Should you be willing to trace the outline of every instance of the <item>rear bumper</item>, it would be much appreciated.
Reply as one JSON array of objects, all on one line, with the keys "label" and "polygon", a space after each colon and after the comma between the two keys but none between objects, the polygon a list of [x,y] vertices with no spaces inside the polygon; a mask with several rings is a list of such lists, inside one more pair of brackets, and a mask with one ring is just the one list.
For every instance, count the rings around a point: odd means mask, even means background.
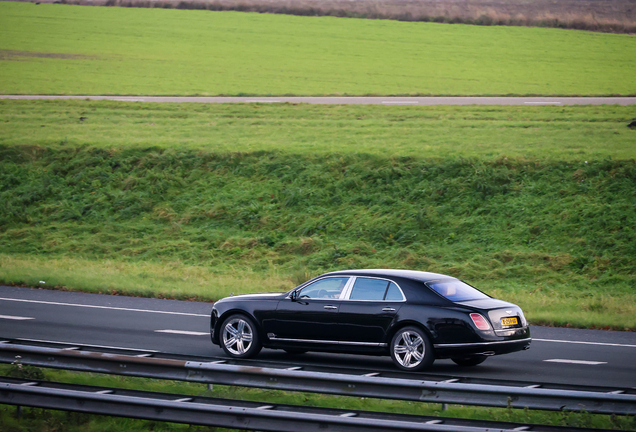
[{"label": "rear bumper", "polygon": [[459,356],[476,355],[496,355],[509,353],[528,349],[533,338],[526,338],[522,339],[471,343],[441,344],[434,344],[436,358],[447,358]]}]

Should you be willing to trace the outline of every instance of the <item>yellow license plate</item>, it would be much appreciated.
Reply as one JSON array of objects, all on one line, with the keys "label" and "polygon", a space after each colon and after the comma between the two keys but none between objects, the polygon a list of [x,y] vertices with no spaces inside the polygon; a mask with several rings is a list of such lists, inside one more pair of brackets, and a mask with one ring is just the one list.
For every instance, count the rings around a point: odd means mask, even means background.
[{"label": "yellow license plate", "polygon": [[507,326],[518,325],[518,318],[516,317],[513,317],[509,318],[501,318],[501,322],[503,326]]}]

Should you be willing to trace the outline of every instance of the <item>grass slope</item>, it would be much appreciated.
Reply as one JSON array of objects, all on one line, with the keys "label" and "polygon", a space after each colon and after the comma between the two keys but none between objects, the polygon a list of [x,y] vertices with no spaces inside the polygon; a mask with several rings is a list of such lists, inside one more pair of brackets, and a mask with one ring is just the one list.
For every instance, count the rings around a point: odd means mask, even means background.
[{"label": "grass slope", "polygon": [[198,94],[202,95],[281,94],[322,95],[326,94],[523,95],[587,95],[636,94],[636,37],[629,35],[600,34],[552,29],[454,25],[227,12],[89,7],[60,5],[0,2],[0,94]]},{"label": "grass slope", "polygon": [[[76,134],[76,120],[60,127],[68,140],[37,145],[5,142],[0,149],[0,250],[0,280],[38,286],[39,281],[74,289],[214,300],[231,292],[281,290],[323,271],[356,267],[396,267],[435,271],[460,276],[494,295],[521,304],[532,322],[590,327],[636,328],[635,260],[636,256],[636,164],[635,160],[529,158],[428,157],[401,155],[398,148],[389,156],[344,151],[319,155],[301,146],[257,151],[236,144],[234,152],[221,151],[204,139],[189,145],[106,145],[97,138],[98,145]],[[83,104],[93,123],[102,129],[112,116],[130,112],[130,105],[92,102],[18,102],[9,104],[25,120],[44,107],[70,111]],[[268,106],[282,130],[298,121],[296,116],[306,109],[305,118],[329,114],[331,107]],[[449,113],[485,123],[498,123],[491,113],[475,108],[455,108]],[[385,108],[386,115],[411,118],[431,115],[436,109]],[[256,105],[221,107],[207,116],[212,124],[226,111],[243,124],[236,110],[253,111]],[[592,134],[580,137],[582,147],[593,154],[605,145]],[[240,130],[246,142],[259,141],[260,124]],[[208,106],[179,106],[185,118]],[[532,125],[548,138],[552,129],[539,120]],[[616,107],[594,107],[602,118]],[[160,121],[162,110],[146,117],[144,122]],[[355,133],[342,128],[343,140]],[[466,138],[457,148],[471,148]],[[514,117],[515,108],[509,108],[508,117]],[[525,108],[526,112],[537,113],[537,108]]]}]

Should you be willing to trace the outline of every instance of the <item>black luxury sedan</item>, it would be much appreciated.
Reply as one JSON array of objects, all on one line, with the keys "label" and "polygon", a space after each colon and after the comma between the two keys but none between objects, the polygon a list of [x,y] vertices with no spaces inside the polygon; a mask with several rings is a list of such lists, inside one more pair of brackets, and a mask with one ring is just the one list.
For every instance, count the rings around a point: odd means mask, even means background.
[{"label": "black luxury sedan", "polygon": [[380,355],[390,355],[398,368],[411,371],[423,370],[439,358],[450,358],[460,366],[473,366],[481,363],[489,356],[528,349],[531,341],[529,328],[521,309],[516,305],[492,298],[462,281],[453,277],[440,274],[406,270],[348,270],[328,273],[314,278],[286,293],[241,295],[221,299],[214,304],[211,319],[211,337],[214,344],[220,345],[229,356],[236,358],[249,358],[257,355],[262,347],[284,350],[291,354],[299,354],[309,351],[320,351]]}]

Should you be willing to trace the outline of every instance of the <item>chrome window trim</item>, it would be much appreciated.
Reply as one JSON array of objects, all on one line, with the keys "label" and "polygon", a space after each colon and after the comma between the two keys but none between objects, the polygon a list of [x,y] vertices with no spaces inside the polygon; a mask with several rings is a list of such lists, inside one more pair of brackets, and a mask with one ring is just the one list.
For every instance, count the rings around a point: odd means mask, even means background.
[{"label": "chrome window trim", "polygon": [[283,338],[273,337],[269,337],[270,340],[275,341],[291,342],[306,343],[329,344],[338,345],[343,345],[366,346],[381,347],[385,347],[388,345],[385,343],[359,342],[351,341],[341,341],[319,340],[299,339]]},{"label": "chrome window trim", "polygon": [[434,348],[445,348],[466,347],[473,347],[484,346],[499,345],[513,343],[521,343],[526,342],[530,343],[532,340],[532,338],[527,338],[523,339],[520,339],[504,341],[483,342],[473,343],[466,343],[444,344],[434,344]]},{"label": "chrome window trim", "polygon": [[348,296],[348,294],[351,290],[355,281],[356,277],[354,276],[350,276],[348,281],[342,291],[339,299],[341,300],[345,300]]},{"label": "chrome window trim", "polygon": [[[363,276],[352,276],[352,279],[347,286],[343,289],[343,293],[340,299],[345,301],[366,302],[396,303],[401,302],[406,302],[406,297],[404,293],[399,284],[394,281],[393,280],[379,277]],[[349,298],[356,280],[359,278],[372,279],[383,280],[395,284],[398,288],[402,296],[402,300],[367,300],[351,299]]]},{"label": "chrome window trim", "polygon": [[351,276],[341,275],[331,275],[333,276],[328,276],[308,282],[312,283],[306,283],[302,285],[296,289],[291,291],[284,299],[290,299],[291,293],[296,291],[300,291],[309,286],[320,281],[330,278],[348,278],[348,279],[340,294],[340,297],[335,299],[325,299],[317,298],[305,299],[303,300],[322,301],[338,301],[343,300],[343,294],[347,292],[348,287],[352,284],[352,280],[356,278]]}]

